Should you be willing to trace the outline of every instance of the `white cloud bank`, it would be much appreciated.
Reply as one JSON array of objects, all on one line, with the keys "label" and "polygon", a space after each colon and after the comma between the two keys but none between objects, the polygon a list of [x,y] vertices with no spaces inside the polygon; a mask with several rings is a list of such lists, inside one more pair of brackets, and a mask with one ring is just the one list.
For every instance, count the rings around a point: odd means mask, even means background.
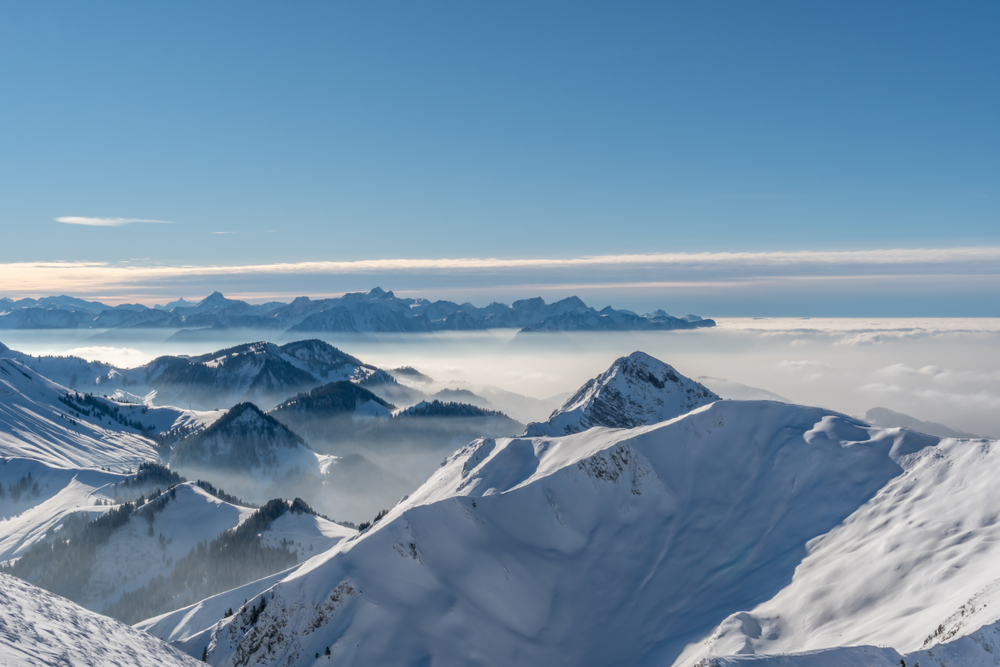
[{"label": "white cloud bank", "polygon": [[173,224],[169,221],[147,219],[125,218],[91,217],[68,216],[55,218],[55,221],[66,224],[103,227],[114,227],[136,223],[148,223]]}]

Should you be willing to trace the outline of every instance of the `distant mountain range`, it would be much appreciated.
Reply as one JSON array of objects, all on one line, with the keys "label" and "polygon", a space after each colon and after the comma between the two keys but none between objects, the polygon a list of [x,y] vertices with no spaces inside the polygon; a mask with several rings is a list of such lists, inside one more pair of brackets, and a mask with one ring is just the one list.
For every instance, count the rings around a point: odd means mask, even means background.
[{"label": "distant mountain range", "polygon": [[660,310],[642,315],[628,310],[615,310],[609,306],[599,311],[586,305],[579,297],[571,297],[549,304],[539,297],[516,301],[511,305],[494,302],[482,309],[469,303],[459,304],[450,301],[403,298],[377,287],[368,292],[348,293],[341,297],[315,300],[305,296],[296,298],[291,303],[271,302],[257,305],[227,298],[217,291],[196,304],[181,299],[163,306],[149,307],[139,304],[108,305],[67,296],[14,300],[0,297],[0,330],[51,329],[117,329],[150,328],[179,329],[182,338],[202,332],[232,329],[253,329],[295,333],[318,332],[420,332],[516,328],[528,332],[559,331],[619,331],[691,329],[715,326],[715,321],[692,315],[674,317]]}]

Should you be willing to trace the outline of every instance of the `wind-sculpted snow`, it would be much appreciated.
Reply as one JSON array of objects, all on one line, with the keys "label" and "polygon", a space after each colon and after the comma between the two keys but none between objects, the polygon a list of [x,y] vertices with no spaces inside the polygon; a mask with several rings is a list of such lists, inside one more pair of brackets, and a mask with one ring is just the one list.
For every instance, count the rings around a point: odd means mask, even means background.
[{"label": "wind-sculpted snow", "polygon": [[529,424],[526,432],[527,436],[557,436],[580,432],[595,426],[618,428],[630,428],[652,424],[676,417],[699,407],[721,399],[702,385],[677,373],[672,367],[642,352],[636,352],[626,357],[619,358],[602,375],[587,382],[561,407],[554,411],[547,422]]},{"label": "wind-sculpted snow", "polygon": [[64,599],[5,574],[0,574],[0,664],[12,667],[46,667],[51,665],[107,667],[193,667],[202,663],[178,651],[152,636],[106,617],[90,612]]},{"label": "wind-sculpted snow", "polygon": [[720,401],[660,424],[628,430],[594,428],[572,436],[479,440],[449,457],[430,480],[364,534],[304,563],[256,594],[235,616],[197,627],[198,605],[155,620],[155,631],[200,656],[205,647],[213,665],[322,665],[328,646],[333,663],[347,665],[666,664],[733,612],[770,598],[791,580],[809,541],[833,529],[902,470],[896,460],[929,442],[906,432],[878,430],[829,411],[767,402]]}]

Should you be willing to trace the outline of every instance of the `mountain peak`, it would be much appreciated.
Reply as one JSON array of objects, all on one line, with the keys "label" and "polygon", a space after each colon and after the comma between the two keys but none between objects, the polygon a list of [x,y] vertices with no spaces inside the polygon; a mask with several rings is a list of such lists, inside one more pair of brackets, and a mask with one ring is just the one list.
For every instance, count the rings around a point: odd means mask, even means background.
[{"label": "mountain peak", "polygon": [[219,291],[215,291],[207,297],[197,303],[197,307],[213,306],[225,304],[230,301]]},{"label": "mountain peak", "polygon": [[583,431],[595,426],[618,428],[633,428],[668,420],[721,399],[717,395],[699,383],[680,374],[671,366],[640,350],[618,359],[602,375],[587,382],[562,406],[554,411],[547,422],[529,424],[525,435],[534,436],[559,436]]},{"label": "mountain peak", "polygon": [[171,457],[172,464],[184,468],[200,468],[214,470],[240,470],[247,471],[257,468],[276,468],[284,457],[281,452],[289,450],[308,449],[301,437],[251,403],[245,402],[235,406],[224,416],[205,430],[183,440],[175,447]]}]

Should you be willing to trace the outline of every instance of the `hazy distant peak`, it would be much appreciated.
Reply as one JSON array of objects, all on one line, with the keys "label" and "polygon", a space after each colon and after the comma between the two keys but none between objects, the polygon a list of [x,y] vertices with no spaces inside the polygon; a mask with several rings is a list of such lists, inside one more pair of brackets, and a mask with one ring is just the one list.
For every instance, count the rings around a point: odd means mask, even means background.
[{"label": "hazy distant peak", "polygon": [[387,413],[395,408],[395,406],[355,383],[347,381],[337,381],[317,387],[307,392],[300,393],[286,400],[271,410],[269,414],[280,414],[293,410],[318,414],[353,413],[358,407],[367,402],[383,407]]},{"label": "hazy distant peak", "polygon": [[197,304],[197,308],[212,307],[232,302],[228,299],[220,292],[215,291]]},{"label": "hazy distant peak", "polygon": [[162,305],[154,305],[154,310],[170,311],[176,308],[190,308],[198,306],[196,302],[188,301],[183,298],[178,299],[161,306]]},{"label": "hazy distant peak", "polygon": [[942,424],[920,420],[914,417],[882,407],[875,407],[867,411],[864,420],[871,424],[883,428],[895,428],[899,427],[939,437],[974,439],[981,439],[982,436],[965,433],[951,428]]},{"label": "hazy distant peak", "polygon": [[515,309],[528,308],[538,308],[546,306],[544,299],[540,297],[533,297],[535,298],[523,299],[515,301],[510,306]]}]

